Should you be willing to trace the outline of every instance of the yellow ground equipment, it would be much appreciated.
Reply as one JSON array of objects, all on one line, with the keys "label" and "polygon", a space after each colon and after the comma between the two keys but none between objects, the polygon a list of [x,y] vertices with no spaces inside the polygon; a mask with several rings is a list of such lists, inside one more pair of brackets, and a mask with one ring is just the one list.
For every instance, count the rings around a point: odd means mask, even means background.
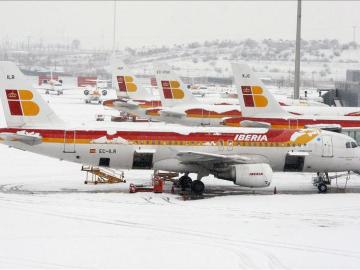
[{"label": "yellow ground equipment", "polygon": [[118,172],[114,170],[109,169],[95,166],[82,166],[81,170],[86,172],[86,180],[83,182],[86,184],[107,184],[122,183],[126,183],[123,172]]},{"label": "yellow ground equipment", "polygon": [[165,181],[174,181],[173,177],[174,178],[175,178],[179,176],[179,173],[169,172],[165,172],[155,171],[154,174],[154,176],[158,176],[160,177]]}]

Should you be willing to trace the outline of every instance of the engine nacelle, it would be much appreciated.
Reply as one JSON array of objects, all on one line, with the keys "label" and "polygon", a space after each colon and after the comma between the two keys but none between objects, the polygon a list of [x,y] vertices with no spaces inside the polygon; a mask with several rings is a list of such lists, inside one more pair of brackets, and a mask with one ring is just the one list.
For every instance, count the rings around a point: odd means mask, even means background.
[{"label": "engine nacelle", "polygon": [[84,95],[87,95],[85,96],[89,95],[90,91],[88,90],[84,90]]},{"label": "engine nacelle", "polygon": [[107,90],[102,90],[102,95],[105,96],[107,95]]},{"label": "engine nacelle", "polygon": [[257,164],[239,164],[230,166],[229,169],[223,172],[216,174],[216,177],[222,179],[233,181],[237,185],[247,187],[257,187],[257,188],[270,186],[273,172],[269,164],[263,163],[259,163]]}]

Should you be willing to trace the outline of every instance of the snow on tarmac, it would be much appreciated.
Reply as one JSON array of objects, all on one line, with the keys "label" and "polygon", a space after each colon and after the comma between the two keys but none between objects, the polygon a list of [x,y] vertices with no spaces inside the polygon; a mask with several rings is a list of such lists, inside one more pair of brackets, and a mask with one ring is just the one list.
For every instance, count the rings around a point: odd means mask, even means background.
[{"label": "snow on tarmac", "polygon": [[[167,193],[160,194],[148,193],[128,194],[128,183],[147,183],[150,178],[152,171],[125,171],[127,183],[108,185],[83,185],[85,176],[79,165],[52,159],[0,145],[1,170],[0,183],[0,268],[237,268],[360,268],[360,177],[354,176],[347,182],[343,179],[333,183],[329,194],[318,194],[316,188],[311,185],[311,174],[288,174],[276,173],[270,188],[255,190],[238,187],[229,182],[207,177],[204,181],[207,187],[207,197],[201,200],[183,200],[179,195]],[[58,114],[68,119],[93,120],[94,111],[101,111],[102,107],[98,105],[83,105],[79,96],[71,97],[72,102],[66,102],[68,93],[62,97],[46,96]],[[278,194],[273,195],[273,186],[277,187]]]}]

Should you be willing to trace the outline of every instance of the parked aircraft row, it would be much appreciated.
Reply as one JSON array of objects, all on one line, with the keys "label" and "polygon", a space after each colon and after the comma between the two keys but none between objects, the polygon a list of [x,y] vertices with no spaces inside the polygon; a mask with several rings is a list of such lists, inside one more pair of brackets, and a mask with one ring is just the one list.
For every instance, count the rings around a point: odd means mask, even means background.
[{"label": "parked aircraft row", "polygon": [[85,83],[77,87],[72,86],[68,85],[67,86],[63,85],[63,81],[59,79],[54,78],[51,71],[49,80],[44,80],[40,86],[36,87],[40,90],[44,90],[46,94],[63,95],[64,91],[74,91],[75,89],[83,91],[84,96],[84,103],[97,103],[101,104],[103,102],[103,98],[108,94],[107,85],[108,80],[91,79],[87,79]]},{"label": "parked aircraft row", "polygon": [[179,123],[184,125],[201,126],[228,126],[259,127],[270,126],[274,128],[297,128],[314,127],[331,130],[342,130],[346,131],[360,129],[360,108],[348,107],[304,106],[282,106],[246,64],[232,64],[238,94],[237,105],[234,99],[221,99],[221,103],[213,99],[200,99],[195,97],[182,81],[178,75],[174,73],[168,65],[154,65],[160,99],[145,90],[131,71],[122,63],[117,63],[113,72],[113,79],[118,99],[104,101],[105,106],[129,113],[153,121],[162,121],[170,123]]},{"label": "parked aircraft row", "polygon": [[[234,105],[212,104],[204,105],[190,95],[179,78],[174,76],[173,72],[164,66],[159,66],[156,73],[162,101],[152,99],[151,95],[139,94],[139,87],[134,76],[127,72],[124,66],[118,66],[115,73],[119,95],[118,99],[107,104],[130,112],[148,114],[150,108],[159,120],[168,119],[180,119],[182,123],[190,122],[192,126],[186,127],[176,124],[152,124],[145,129],[142,123],[112,123],[113,126],[73,126],[62,121],[29,83],[13,62],[0,62],[0,95],[7,126],[0,129],[0,142],[10,146],[19,149],[87,165],[104,166],[120,169],[153,169],[184,173],[182,180],[190,181],[192,192],[200,193],[204,191],[203,177],[211,174],[218,178],[231,181],[238,185],[248,187],[265,187],[270,185],[273,171],[282,171],[315,172],[320,176],[318,187],[321,192],[326,190],[325,178],[321,178],[329,172],[348,171],[357,171],[359,167],[360,149],[355,140],[345,135],[316,128],[299,129],[285,128],[273,128],[270,122],[261,125],[251,124],[247,127],[222,127],[218,125],[229,117],[242,117],[244,112]],[[265,96],[264,87],[259,83],[251,84],[239,89],[245,89],[242,102],[248,107],[277,109],[271,115],[283,113],[278,107],[274,107],[277,102]],[[252,80],[252,73],[241,72],[241,77]],[[191,183],[188,173],[197,173],[197,179]],[[209,119],[206,128],[199,119]],[[134,94],[138,95],[134,99],[129,96]],[[287,112],[286,116],[293,115]]]}]

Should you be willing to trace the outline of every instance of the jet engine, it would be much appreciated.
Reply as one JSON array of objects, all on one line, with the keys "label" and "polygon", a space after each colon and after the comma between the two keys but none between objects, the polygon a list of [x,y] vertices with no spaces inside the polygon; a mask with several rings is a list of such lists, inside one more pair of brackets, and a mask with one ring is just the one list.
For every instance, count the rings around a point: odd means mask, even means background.
[{"label": "jet engine", "polygon": [[229,166],[227,170],[217,173],[216,176],[218,178],[233,181],[237,185],[247,187],[257,187],[257,188],[269,186],[271,184],[272,174],[273,172],[269,164],[263,163],[259,163],[257,164],[241,164],[233,165]]},{"label": "jet engine", "polygon": [[89,95],[90,91],[88,90],[84,90],[84,95],[87,95],[85,96]]},{"label": "jet engine", "polygon": [[102,90],[102,95],[105,96],[107,95],[107,90],[103,89],[105,90]]}]

